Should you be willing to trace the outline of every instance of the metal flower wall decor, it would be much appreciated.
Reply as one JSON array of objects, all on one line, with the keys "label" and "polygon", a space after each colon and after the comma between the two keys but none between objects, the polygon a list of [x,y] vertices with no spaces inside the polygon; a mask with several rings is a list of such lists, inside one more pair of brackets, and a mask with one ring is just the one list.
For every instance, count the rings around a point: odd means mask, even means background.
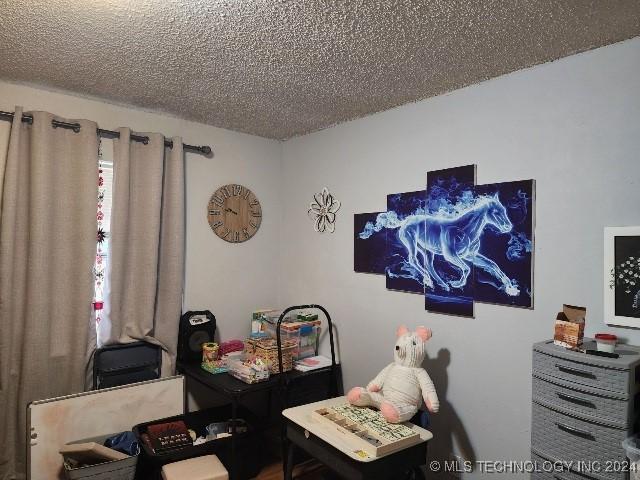
[{"label": "metal flower wall decor", "polygon": [[324,187],[321,193],[314,194],[314,201],[311,202],[308,210],[308,214],[315,222],[314,228],[316,232],[323,233],[327,231],[332,234],[335,230],[336,213],[340,209],[341,203],[329,192],[328,188]]}]

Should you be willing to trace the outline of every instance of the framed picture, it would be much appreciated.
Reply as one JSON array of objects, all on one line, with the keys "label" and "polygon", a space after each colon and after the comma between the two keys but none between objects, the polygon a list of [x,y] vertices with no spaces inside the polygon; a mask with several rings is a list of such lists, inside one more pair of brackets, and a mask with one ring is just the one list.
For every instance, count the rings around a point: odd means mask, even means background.
[{"label": "framed picture", "polygon": [[605,324],[640,328],[640,227],[606,227],[604,234],[604,305]]}]

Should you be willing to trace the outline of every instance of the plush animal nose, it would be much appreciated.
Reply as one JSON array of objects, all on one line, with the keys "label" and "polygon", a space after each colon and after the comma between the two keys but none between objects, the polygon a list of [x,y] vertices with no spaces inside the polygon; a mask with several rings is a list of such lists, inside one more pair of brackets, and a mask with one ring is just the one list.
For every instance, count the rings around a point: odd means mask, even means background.
[{"label": "plush animal nose", "polygon": [[395,350],[398,351],[400,350],[400,346],[395,346]]}]

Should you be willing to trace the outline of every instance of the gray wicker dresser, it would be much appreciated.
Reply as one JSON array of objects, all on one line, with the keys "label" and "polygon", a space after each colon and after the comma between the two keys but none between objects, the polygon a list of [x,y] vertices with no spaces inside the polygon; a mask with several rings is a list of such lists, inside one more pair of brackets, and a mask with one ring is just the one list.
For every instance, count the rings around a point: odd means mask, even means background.
[{"label": "gray wicker dresser", "polygon": [[[637,417],[640,386],[640,348],[621,344],[616,350],[621,358],[615,359],[573,352],[554,345],[552,340],[533,344],[532,411],[532,461],[572,462],[572,469],[561,472],[540,472],[532,474],[532,479],[559,480],[580,480],[591,479],[622,480],[628,478],[628,472],[620,471],[627,459],[620,442],[637,431]],[[586,340],[584,348],[596,349],[594,341]]]}]

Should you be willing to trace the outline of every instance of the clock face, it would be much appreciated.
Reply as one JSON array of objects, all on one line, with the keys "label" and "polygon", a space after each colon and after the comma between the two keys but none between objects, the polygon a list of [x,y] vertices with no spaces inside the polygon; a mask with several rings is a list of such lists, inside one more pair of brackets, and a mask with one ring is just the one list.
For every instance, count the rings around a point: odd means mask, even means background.
[{"label": "clock face", "polygon": [[236,184],[228,184],[217,189],[212,196],[208,204],[208,221],[213,232],[219,237],[226,241],[233,243],[243,242],[254,236],[261,224],[262,214],[260,203],[252,191],[243,186]]}]

